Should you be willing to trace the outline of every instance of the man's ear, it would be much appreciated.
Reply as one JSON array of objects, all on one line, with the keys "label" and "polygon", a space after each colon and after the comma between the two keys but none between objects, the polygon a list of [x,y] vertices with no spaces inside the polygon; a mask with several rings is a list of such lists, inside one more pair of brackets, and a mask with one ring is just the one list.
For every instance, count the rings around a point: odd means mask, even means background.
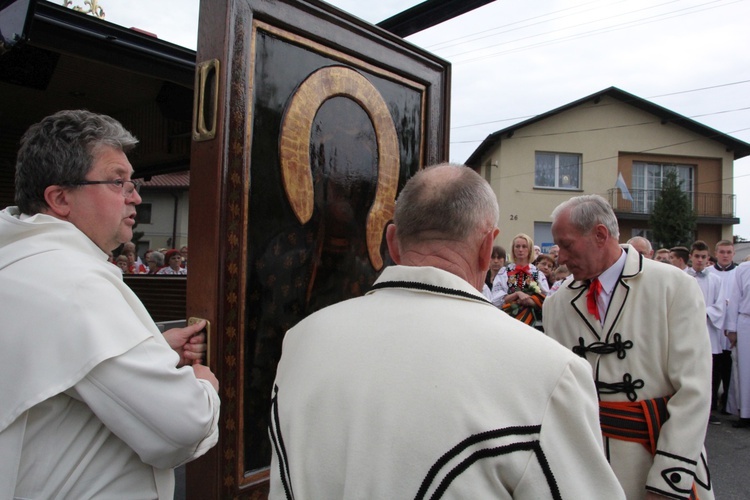
[{"label": "man's ear", "polygon": [[401,264],[400,250],[396,236],[396,226],[392,223],[387,226],[386,231],[386,240],[390,255],[395,264]]},{"label": "man's ear", "polygon": [[485,234],[480,244],[479,253],[479,260],[478,264],[480,269],[486,271],[489,269],[491,260],[492,250],[495,239],[499,233],[499,229],[495,227],[495,229]]},{"label": "man's ear", "polygon": [[599,246],[603,246],[610,236],[611,236],[607,228],[602,224],[597,224],[594,229],[594,233],[596,242]]},{"label": "man's ear", "polygon": [[64,187],[56,185],[52,185],[45,188],[44,195],[45,200],[49,208],[48,209],[49,214],[59,218],[66,219],[70,213],[71,209],[68,197],[69,193]]}]

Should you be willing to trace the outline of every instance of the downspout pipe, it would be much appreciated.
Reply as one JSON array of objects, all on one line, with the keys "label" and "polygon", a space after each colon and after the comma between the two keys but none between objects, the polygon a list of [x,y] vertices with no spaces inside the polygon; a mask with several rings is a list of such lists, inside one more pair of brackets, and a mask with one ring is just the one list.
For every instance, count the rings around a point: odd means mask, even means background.
[{"label": "downspout pipe", "polygon": [[178,213],[179,203],[179,194],[174,191],[170,192],[174,199],[173,219],[172,230],[172,237],[171,239],[172,243],[171,247],[177,249],[176,237],[177,229],[176,231]]}]

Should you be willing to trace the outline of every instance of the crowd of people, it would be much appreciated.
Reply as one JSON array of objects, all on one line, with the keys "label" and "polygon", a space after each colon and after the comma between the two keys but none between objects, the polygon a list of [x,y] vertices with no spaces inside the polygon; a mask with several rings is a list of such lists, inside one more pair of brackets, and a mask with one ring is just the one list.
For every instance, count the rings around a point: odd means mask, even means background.
[{"label": "crowd of people", "polygon": [[[703,444],[711,410],[712,346],[706,325],[715,315],[708,312],[698,279],[676,267],[653,260],[649,247],[642,256],[638,239],[622,246],[616,216],[604,198],[596,195],[576,196],[558,206],[552,214],[553,247],[544,255],[527,234],[516,234],[510,242],[510,255],[495,244],[497,205],[489,202],[488,185],[469,169],[444,164],[416,174],[398,197],[394,222],[387,230],[388,249],[396,265],[386,269],[367,296],[324,309],[296,325],[285,338],[273,392],[271,499],[292,495],[333,498],[345,497],[344,486],[392,494],[382,485],[403,484],[420,478],[418,456],[439,456],[454,444],[429,470],[416,497],[443,494],[448,487],[455,497],[479,497],[484,484],[496,493],[513,483],[513,497],[547,498],[524,482],[504,481],[515,476],[513,455],[491,450],[522,449],[518,428],[529,429],[549,463],[547,480],[554,476],[563,498],[714,498]],[[579,359],[564,357],[565,350],[552,356],[568,364],[556,387],[567,393],[545,392],[543,380],[561,367],[547,356],[550,339]],[[708,258],[697,245],[689,261],[695,274]],[[530,425],[539,400],[548,401],[548,418]],[[560,451],[571,446],[581,451],[572,470]],[[493,472],[484,477],[471,457],[482,455]],[[594,385],[592,390],[577,376],[581,361]],[[558,401],[570,411],[593,407],[575,415],[558,414]],[[597,445],[599,438],[609,467],[602,469]],[[424,415],[412,426],[403,411]],[[551,485],[540,477],[532,479],[538,489]],[[372,474],[349,475],[346,471],[368,469]],[[493,414],[494,431],[481,418]],[[443,360],[450,360],[450,374],[446,379]],[[317,450],[326,449],[324,465]],[[465,214],[445,207],[463,207]],[[498,482],[483,482],[490,475]]]},{"label": "crowd of people", "polygon": [[[674,266],[696,279],[703,295],[706,308],[706,326],[712,354],[711,409],[724,415],[737,414],[740,418],[733,426],[750,428],[750,342],[742,337],[738,348],[737,325],[743,314],[750,313],[750,262],[741,268],[748,271],[735,275],[735,270],[740,266],[734,262],[734,243],[728,240],[719,241],[711,253],[708,245],[699,239],[689,247],[679,246],[654,250],[650,241],[637,235],[626,242],[644,258]],[[502,246],[493,246],[490,264],[483,287],[483,295],[497,307],[519,320],[544,332],[542,311],[544,301],[558,291],[566,278],[571,275],[566,265],[558,263],[559,245],[553,245],[547,254],[543,254],[528,235],[521,233],[512,238],[510,259]],[[711,414],[709,423],[719,425],[722,420]],[[749,409],[742,413],[743,379],[745,382],[744,407]]]},{"label": "crowd of people", "polygon": [[[735,264],[732,241],[718,241],[712,252],[704,242],[654,252],[649,241],[639,237],[621,245],[616,213],[599,195],[578,195],[560,204],[551,214],[554,245],[545,256],[527,234],[518,234],[510,241],[510,255],[495,245],[500,206],[489,184],[469,167],[445,163],[419,170],[403,187],[384,237],[392,260],[366,295],[326,307],[302,320],[287,332],[270,397],[269,436],[272,442],[269,498],[503,498],[712,499],[714,495],[703,445],[712,410],[736,413],[736,427],[750,427],[750,263]],[[0,429],[0,498],[173,498],[174,467],[203,455],[218,442],[219,382],[203,363],[206,351],[205,322],[160,333],[142,303],[122,280],[122,273],[107,262],[107,253],[123,245],[117,260],[123,271],[182,273],[182,257],[176,249],[149,252],[139,263],[132,241],[139,187],[126,154],[138,141],[113,118],[80,110],[59,112],[31,127],[23,137],[16,165],[16,206],[0,211],[0,316],[6,319],[0,374],[15,383],[1,386]]]},{"label": "crowd of people", "polygon": [[540,281],[545,278],[531,269],[533,247],[525,237],[513,240],[514,264],[502,271],[502,256],[493,251],[499,210],[496,196],[485,180],[469,168],[445,164],[421,170],[407,182],[396,202],[394,222],[386,228],[387,247],[395,265],[386,267],[367,295],[326,307],[303,320],[286,333],[272,393],[270,498],[506,498],[529,499],[568,498],[625,498],[614,472],[607,463],[598,422],[596,390],[589,366],[571,351],[497,309],[481,293],[488,268],[493,281],[507,280],[514,288],[505,293],[524,306],[535,302],[522,288],[532,286],[523,268]]},{"label": "crowd of people", "polygon": [[183,246],[179,250],[173,249],[161,248],[157,250],[151,249],[146,250],[142,259],[137,255],[135,243],[128,242],[120,246],[122,247],[115,258],[115,252],[110,252],[109,257],[109,261],[121,269],[123,274],[174,275],[187,275],[187,266],[188,246]]},{"label": "crowd of people", "polygon": [[[710,372],[705,375],[705,381],[710,380],[710,412],[707,419],[710,424],[722,424],[716,414],[735,415],[739,417],[732,425],[738,428],[750,428],[750,340],[736,332],[750,330],[750,262],[734,263],[734,243],[728,240],[720,240],[712,250],[705,242],[698,240],[688,247],[682,246],[654,249],[648,239],[638,236],[627,241],[627,245],[617,245],[639,255],[641,260],[649,260],[678,269],[695,280],[703,300],[698,309],[705,310],[705,330],[700,330],[710,346],[711,357]],[[556,244],[551,247],[548,254],[543,254],[528,235],[521,233],[514,236],[510,245],[510,256],[502,246],[493,246],[489,268],[485,278],[482,293],[495,306],[519,320],[544,332],[546,324],[548,334],[556,335],[557,327],[556,320],[568,321],[559,314],[544,319],[542,311],[554,311],[560,308],[545,308],[544,304],[565,285],[569,299],[590,295],[587,290],[592,289],[592,279],[579,280],[566,265],[572,256],[559,260],[560,247]],[[576,329],[570,341],[579,343],[578,352],[586,355],[587,349],[600,354],[605,351],[624,353],[629,344],[621,339],[614,342],[600,342],[604,337],[597,336],[598,347],[586,346],[584,339]],[[605,327],[606,308],[600,312],[601,304],[588,302],[584,310],[600,320],[598,326]],[[609,301],[616,288],[617,275],[610,278]],[[619,249],[612,245],[612,253],[624,259]],[[614,389],[635,392],[631,377],[630,387]],[[574,297],[569,294],[574,290],[580,290]],[[565,314],[570,318],[573,311],[568,310]],[[610,410],[599,408],[603,415]],[[605,239],[612,239],[612,232]],[[689,296],[687,289],[682,294]]]},{"label": "crowd of people", "polygon": [[544,299],[555,292],[569,274],[566,265],[558,266],[557,259],[559,249],[558,245],[553,245],[548,254],[543,254],[540,249],[527,234],[519,233],[512,240],[510,247],[512,251],[510,260],[503,246],[493,245],[490,269],[487,273],[482,292],[485,297],[502,310],[527,324],[543,331],[542,306]]}]

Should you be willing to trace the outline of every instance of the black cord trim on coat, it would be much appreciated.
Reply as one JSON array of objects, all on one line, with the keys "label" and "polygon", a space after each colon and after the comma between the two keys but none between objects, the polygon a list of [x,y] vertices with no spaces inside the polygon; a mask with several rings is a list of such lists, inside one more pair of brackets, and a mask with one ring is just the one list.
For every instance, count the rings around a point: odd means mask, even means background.
[{"label": "black cord trim on coat", "polygon": [[[683,467],[671,467],[661,471],[661,475],[665,482],[677,492],[690,495],[693,487],[693,483],[695,480],[695,473],[692,471]],[[675,483],[675,481],[682,481],[681,473],[687,476],[691,480],[690,484],[683,488],[678,487]],[[675,474],[678,476],[674,480],[670,477]]]},{"label": "black cord trim on coat", "polygon": [[613,290],[610,302],[610,307],[608,307],[607,315],[609,315],[611,310],[614,299],[616,295],[619,297],[618,291],[621,287],[624,291],[625,295],[621,302],[619,299],[620,307],[616,309],[615,317],[612,319],[611,323],[608,321],[606,322],[612,325],[610,331],[606,333],[606,338],[609,338],[611,331],[618,323],[620,317],[623,313],[625,308],[625,304],[627,304],[628,297],[631,291],[631,288],[623,278],[628,278],[631,276],[620,276]]},{"label": "black cord trim on coat", "polygon": [[636,389],[642,389],[646,383],[641,379],[633,379],[632,375],[626,372],[623,376],[623,381],[615,383],[608,383],[597,380],[595,382],[597,389],[600,394],[610,394],[625,393],[628,399],[632,402],[636,401],[637,399]]},{"label": "black cord trim on coat", "polygon": [[579,344],[572,347],[572,352],[585,359],[586,359],[586,352],[591,352],[595,354],[605,354],[617,353],[618,359],[624,359],[626,356],[626,351],[633,348],[633,342],[630,340],[622,341],[622,337],[620,333],[615,333],[613,337],[613,343],[603,342],[594,342],[588,345],[586,345],[583,337],[579,337]]},{"label": "black cord trim on coat", "polygon": [[545,454],[541,447],[541,443],[537,440],[534,450],[541,467],[547,480],[547,483],[550,488],[550,491],[554,499],[562,499],[562,496],[560,492],[553,473]]},{"label": "black cord trim on coat", "polygon": [[652,487],[647,485],[646,490],[653,492],[671,499],[682,500],[690,500],[690,496],[686,497],[681,495],[677,495],[673,492],[664,491],[658,488]]},{"label": "black cord trim on coat", "polygon": [[698,477],[697,470],[695,476],[695,482],[705,489],[709,491],[712,489],[712,485],[709,467],[708,468],[707,460],[703,452],[701,452],[700,457],[701,462],[706,472],[706,483],[703,483]]},{"label": "black cord trim on coat", "polygon": [[525,435],[538,434],[541,430],[541,425],[535,425],[533,426],[518,426],[510,427],[488,431],[473,435],[465,439],[456,445],[447,452],[431,467],[422,483],[415,498],[419,499],[424,498],[429,485],[434,481],[439,471],[444,467],[453,459],[469,447],[482,442],[511,435]]},{"label": "black cord trim on coat", "polygon": [[[490,458],[506,455],[520,451],[533,451],[544,473],[552,498],[558,500],[562,500],[559,488],[538,440],[533,441],[520,442],[498,447],[479,450],[473,453],[450,471],[440,483],[431,497],[431,500],[438,500],[443,496],[452,482],[470,467],[481,459]],[[416,499],[424,498],[418,495]]]},{"label": "black cord trim on coat", "polygon": [[[580,289],[579,293],[570,300],[569,304],[578,315],[583,323],[596,338],[599,339],[601,338],[599,334],[580,309],[576,305],[577,302],[584,293],[588,290],[588,286],[584,283]],[[570,289],[578,289],[571,286]]]},{"label": "black cord trim on coat", "polygon": [[[641,273],[643,270],[644,257],[633,248],[634,251],[636,251],[638,259],[638,267],[636,271],[629,275],[621,274],[620,278],[624,278],[629,279],[634,277]],[[630,253],[628,249],[623,248],[627,254]],[[624,267],[623,272],[624,274]]]},{"label": "black cord trim on coat", "polygon": [[474,300],[483,303],[492,304],[483,296],[478,296],[465,291],[418,282],[402,281],[386,281],[377,283],[371,287],[371,290],[385,289],[390,288],[402,288],[426,291],[447,295],[451,295]]},{"label": "black cord trim on coat", "polygon": [[[612,330],[617,324],[622,313],[631,289],[626,280],[636,276],[642,271],[642,261],[638,269],[634,274],[628,275],[623,274],[619,276],[612,293],[613,300],[617,291],[620,286],[625,289],[625,296],[622,301],[618,301],[621,305],[616,311],[614,319],[610,321],[606,320],[609,316],[611,312],[612,300],[610,300],[610,306],[607,311],[604,323],[611,325],[609,332],[603,332],[604,337],[608,339]],[[597,339],[601,339],[601,336],[580,308],[575,307],[577,302],[588,289],[589,283],[585,280],[583,281],[573,281],[567,286],[571,290],[579,290],[578,294],[570,300],[570,304],[588,329]]]},{"label": "black cord trim on coat", "polygon": [[279,472],[287,500],[293,500],[294,496],[291,485],[291,481],[289,469],[288,456],[284,444],[280,428],[280,420],[278,406],[278,386],[274,385],[274,395],[271,401],[271,406],[273,425],[269,425],[271,438],[279,460]]},{"label": "black cord trim on coat", "polygon": [[605,436],[604,441],[604,448],[605,454],[607,461],[611,463],[610,442],[610,438]]},{"label": "black cord trim on coat", "polygon": [[[647,485],[646,489],[674,498],[694,500],[693,490],[693,482],[709,492],[712,489],[710,475],[706,459],[703,453],[700,454],[700,461],[706,473],[706,482],[704,482],[698,477],[697,462],[686,458],[664,452],[657,451],[657,454],[676,459],[696,466],[696,470],[692,470],[682,467],[674,467],[665,469],[661,471],[661,475],[665,482],[675,489],[671,492],[665,492],[661,490]],[[690,477],[693,481],[689,487],[685,489],[676,487],[671,480],[669,476],[674,473],[683,473]],[[687,496],[677,495],[674,491],[689,495]]]},{"label": "black cord trim on coat", "polygon": [[671,458],[685,462],[695,466],[697,465],[697,461],[689,459],[688,458],[676,455],[666,452],[658,450],[656,452],[657,455],[661,455],[666,457]]}]

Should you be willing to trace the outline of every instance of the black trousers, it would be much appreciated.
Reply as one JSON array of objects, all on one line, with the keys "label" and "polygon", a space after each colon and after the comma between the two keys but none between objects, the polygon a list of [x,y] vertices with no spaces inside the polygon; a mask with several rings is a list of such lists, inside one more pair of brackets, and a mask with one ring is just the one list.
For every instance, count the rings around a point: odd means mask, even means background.
[{"label": "black trousers", "polygon": [[[718,409],[722,411],[726,411],[726,406],[731,375],[732,365],[731,351],[725,350],[721,353],[717,354],[713,354],[712,373],[712,409]],[[723,392],[720,398],[717,399],[720,385],[723,387]]]}]

